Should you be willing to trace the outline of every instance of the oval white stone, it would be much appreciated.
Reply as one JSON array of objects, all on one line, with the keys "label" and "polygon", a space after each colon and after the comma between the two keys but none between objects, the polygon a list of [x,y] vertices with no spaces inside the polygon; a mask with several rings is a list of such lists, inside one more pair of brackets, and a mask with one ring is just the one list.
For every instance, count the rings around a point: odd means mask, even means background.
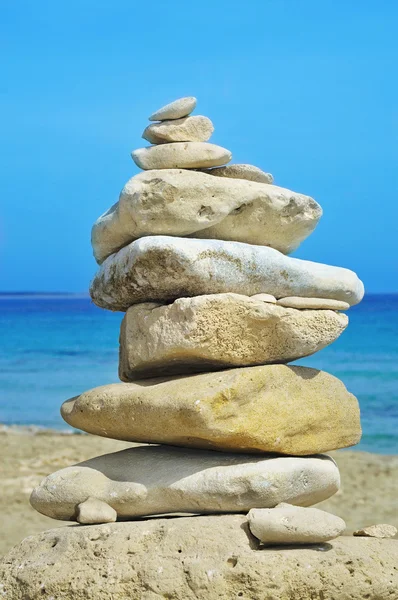
[{"label": "oval white stone", "polygon": [[183,97],[172,102],[164,106],[153,113],[149,118],[150,121],[162,121],[170,119],[178,119],[184,117],[188,115],[193,111],[196,106],[197,100],[195,97]]},{"label": "oval white stone", "polygon": [[177,142],[151,146],[134,150],[131,155],[135,163],[144,170],[161,169],[171,169],[182,168],[189,169],[222,165],[232,160],[232,155],[230,151],[217,145],[204,142]]},{"label": "oval white stone", "polygon": [[249,527],[253,535],[266,545],[305,544],[322,543],[337,537],[344,532],[346,525],[343,519],[319,509],[300,507],[285,503],[281,503],[274,508],[268,509],[252,509],[248,514]]}]

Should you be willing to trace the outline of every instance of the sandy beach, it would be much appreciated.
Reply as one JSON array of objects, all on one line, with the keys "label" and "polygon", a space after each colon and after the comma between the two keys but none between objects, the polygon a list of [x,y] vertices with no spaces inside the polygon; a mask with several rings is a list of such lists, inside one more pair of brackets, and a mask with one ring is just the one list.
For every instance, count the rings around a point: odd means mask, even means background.
[{"label": "sandy beach", "polygon": [[[0,555],[4,555],[12,547],[24,538],[44,530],[68,525],[40,515],[29,506],[29,494],[43,477],[56,470],[98,455],[119,450],[132,445],[94,436],[75,434],[64,434],[46,431],[38,432],[31,432],[27,429],[4,428],[0,435],[0,482],[2,490],[0,498]],[[343,518],[347,524],[347,533],[366,525],[380,523],[389,523],[398,527],[397,497],[398,493],[398,456],[380,455],[348,450],[330,453],[337,462],[341,472],[342,484],[341,490],[333,497],[317,506],[330,511]]]}]

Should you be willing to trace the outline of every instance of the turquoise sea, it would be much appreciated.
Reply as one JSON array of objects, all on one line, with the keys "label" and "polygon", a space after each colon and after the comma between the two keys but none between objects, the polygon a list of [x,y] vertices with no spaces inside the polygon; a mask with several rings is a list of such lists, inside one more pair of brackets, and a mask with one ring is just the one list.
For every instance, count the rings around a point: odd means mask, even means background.
[{"label": "turquoise sea", "polygon": [[[86,298],[77,297],[2,296],[0,302],[0,424],[35,425],[52,428],[67,429],[59,414],[59,407],[64,400],[92,387],[118,381],[117,372],[119,326],[123,315],[99,309]],[[339,377],[360,402],[364,435],[358,449],[389,454],[398,454],[398,295],[368,295],[361,304],[348,310],[350,324],[341,337],[331,346],[297,363],[325,370]]]}]

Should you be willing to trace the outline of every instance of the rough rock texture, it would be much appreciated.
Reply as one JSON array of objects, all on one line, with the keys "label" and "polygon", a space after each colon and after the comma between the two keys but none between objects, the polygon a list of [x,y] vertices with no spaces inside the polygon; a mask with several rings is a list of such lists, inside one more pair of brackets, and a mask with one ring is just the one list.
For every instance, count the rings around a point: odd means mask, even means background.
[{"label": "rough rock texture", "polygon": [[282,298],[277,301],[277,304],[281,306],[300,309],[319,309],[342,310],[346,310],[351,306],[346,302],[331,299],[317,298],[286,297],[288,298]]},{"label": "rough rock texture", "polygon": [[187,377],[146,380],[139,383],[120,383],[97,387],[65,402],[61,409],[62,417],[72,426],[92,434],[130,441],[158,443],[240,452],[258,451],[297,455],[312,454],[357,444],[361,437],[358,401],[346,389],[342,382],[328,373],[309,368],[273,365],[269,366],[236,369]]},{"label": "rough rock texture", "polygon": [[255,166],[248,164],[233,164],[231,165],[205,170],[206,173],[216,176],[236,179],[240,179],[269,184],[273,184],[273,176],[269,173],[267,173]]},{"label": "rough rock texture", "polygon": [[133,304],[150,301],[167,301],[182,297],[229,292],[251,296],[258,293],[269,293],[278,298],[293,295],[307,297],[323,297],[346,301],[351,305],[360,302],[364,293],[363,285],[354,272],[347,269],[288,257],[271,248],[234,242],[191,239],[163,236],[148,236],[135,241],[109,257],[104,261],[91,284],[90,295],[97,306],[114,310],[125,310]]},{"label": "rough rock texture", "polygon": [[314,353],[335,341],[348,325],[348,316],[329,310],[298,310],[279,306],[233,293],[198,296],[191,298],[179,298],[171,304],[163,305],[152,303],[137,304],[128,309],[121,325],[119,373],[121,381],[131,381],[138,378],[206,371],[231,367],[260,365],[276,363],[285,363]]},{"label": "rough rock texture", "polygon": [[76,520],[76,508],[90,496],[107,503],[117,512],[119,520],[144,515],[187,512],[200,513],[246,512],[252,508],[271,507],[283,502],[305,506],[314,504],[331,496],[339,489],[340,481],[339,471],[334,461],[324,454],[311,457],[293,457],[257,456],[241,454],[226,454],[218,452],[161,446],[141,446],[101,456],[55,472],[48,476],[33,490],[30,501],[33,507],[43,514],[61,520]]},{"label": "rough rock texture", "polygon": [[160,234],[214,238],[271,246],[284,253],[292,252],[315,228],[322,214],[320,206],[311,198],[280,187],[245,181],[211,177],[201,172],[185,170],[166,169],[144,172],[130,179],[121,192],[119,201],[97,220],[92,229],[92,243],[95,256],[99,264],[108,256],[132,241],[143,236]]},{"label": "rough rock texture", "polygon": [[178,119],[186,116],[190,114],[195,108],[198,100],[194,97],[183,97],[172,102],[164,106],[153,113],[149,118],[150,121],[162,121],[170,119]]},{"label": "rough rock texture", "polygon": [[156,169],[188,169],[215,166],[223,165],[231,160],[232,156],[231,152],[223,147],[205,142],[174,142],[151,146],[134,150],[131,155],[137,166],[145,170]]},{"label": "rough rock texture", "polygon": [[267,545],[282,545],[322,543],[336,538],[344,532],[346,528],[345,522],[339,517],[318,509],[299,507],[284,503],[281,503],[274,508],[268,509],[252,509],[247,516],[251,533],[263,543]]},{"label": "rough rock texture", "polygon": [[245,515],[158,519],[84,527],[63,527],[26,538],[7,555],[0,564],[0,578],[3,596],[11,600],[41,600],[46,597],[61,600],[147,600],[256,600],[398,600],[398,541],[343,537],[326,544],[295,548],[264,548],[249,531]]},{"label": "rough rock texture", "polygon": [[398,532],[397,528],[395,526],[386,524],[379,524],[365,527],[361,529],[354,531],[353,535],[356,536],[370,537],[379,538],[391,538],[395,536]]},{"label": "rough rock texture", "polygon": [[205,142],[210,138],[214,130],[211,120],[207,117],[198,115],[199,116],[191,116],[180,119],[151,124],[144,131],[142,137],[152,144],[161,144],[171,142],[191,141],[196,142]]},{"label": "rough rock texture", "polygon": [[87,499],[77,506],[76,519],[80,524],[91,524],[115,522],[117,519],[117,514],[115,510],[105,502],[89,496]]}]

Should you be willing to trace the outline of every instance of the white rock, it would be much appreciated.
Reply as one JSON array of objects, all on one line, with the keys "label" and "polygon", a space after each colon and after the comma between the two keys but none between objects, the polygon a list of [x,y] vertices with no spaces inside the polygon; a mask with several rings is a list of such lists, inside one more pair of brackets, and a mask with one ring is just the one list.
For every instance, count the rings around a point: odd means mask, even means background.
[{"label": "white rock", "polygon": [[378,524],[365,527],[361,529],[354,531],[353,535],[363,537],[371,537],[383,539],[384,538],[392,538],[397,535],[398,531],[396,527],[392,525],[386,524]]},{"label": "white rock", "polygon": [[100,263],[108,256],[139,237],[151,235],[163,235],[190,236],[231,240],[273,247],[284,253],[291,253],[314,230],[322,214],[320,206],[311,198],[280,187],[245,181],[212,177],[200,172],[186,170],[164,169],[143,172],[129,180],[121,192],[119,201],[97,220],[92,229],[92,243],[96,259]]},{"label": "white rock", "polygon": [[261,293],[260,294],[256,294],[250,297],[250,298],[254,300],[258,300],[269,303],[276,304],[277,300],[276,299],[273,295]]},{"label": "white rock", "polygon": [[198,100],[194,97],[183,97],[172,102],[164,106],[153,113],[149,118],[150,121],[162,121],[170,119],[178,119],[186,116],[190,114],[195,108]]},{"label": "white rock", "polygon": [[117,519],[117,513],[110,505],[96,498],[89,497],[77,506],[77,513],[76,520],[82,524],[94,524],[115,522]]},{"label": "white rock", "polygon": [[116,511],[119,519],[174,512],[205,513],[246,512],[252,508],[272,507],[284,501],[306,507],[332,496],[339,489],[340,481],[339,471],[334,461],[326,455],[306,458],[244,455],[157,446],[141,446],[98,457],[76,465],[62,469],[46,477],[38,487],[33,490],[30,501],[33,507],[43,514],[60,520],[76,520],[76,507],[90,496],[107,503]]},{"label": "white rock", "polygon": [[229,293],[176,299],[173,303],[165,305],[150,303],[137,304],[128,309],[121,325],[119,375],[123,382],[145,377],[198,372],[237,367],[289,362],[314,353],[335,341],[348,325],[347,315],[327,310],[300,310],[285,308],[241,295]]},{"label": "white rock", "polygon": [[252,509],[248,514],[249,527],[253,535],[266,545],[305,544],[322,543],[334,539],[343,533],[346,527],[345,523],[341,518],[316,508],[305,508],[282,503],[270,509]]},{"label": "white rock", "polygon": [[211,120],[207,117],[198,115],[199,116],[191,116],[169,121],[164,121],[149,125],[144,131],[142,137],[152,144],[162,144],[170,142],[182,142],[186,141],[199,142],[206,142],[211,136],[214,130]]},{"label": "white rock", "polygon": [[232,156],[231,152],[223,147],[205,142],[176,142],[146,147],[134,150],[131,155],[137,166],[144,170],[165,169],[177,169],[182,168],[189,169],[214,166],[223,165],[231,160]]},{"label": "white rock", "polygon": [[267,173],[255,166],[248,164],[233,164],[222,167],[219,167],[205,170],[206,173],[216,176],[236,179],[240,179],[269,184],[273,184],[273,176],[269,173]]},{"label": "white rock", "polygon": [[318,309],[341,310],[346,310],[350,307],[349,303],[333,299],[319,298],[309,298],[299,297],[294,297],[280,298],[277,302],[278,305],[285,307],[300,309]]},{"label": "white rock", "polygon": [[92,281],[90,292],[93,301],[99,306],[113,310],[125,310],[133,304],[150,301],[169,301],[180,297],[231,292],[249,296],[259,293],[269,293],[278,298],[293,295],[333,298],[346,301],[352,305],[361,301],[364,291],[363,285],[354,272],[346,269],[288,257],[271,248],[233,242],[191,239],[162,236],[148,236],[135,241],[107,258]]}]

